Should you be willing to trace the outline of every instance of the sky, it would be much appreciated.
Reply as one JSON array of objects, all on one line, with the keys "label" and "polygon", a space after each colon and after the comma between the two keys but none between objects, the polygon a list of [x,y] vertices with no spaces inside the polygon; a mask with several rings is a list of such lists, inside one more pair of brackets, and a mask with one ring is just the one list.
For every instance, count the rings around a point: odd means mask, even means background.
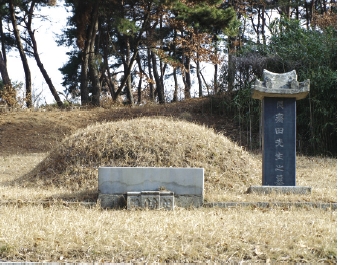
[{"label": "sky", "polygon": [[[61,84],[62,82],[62,75],[58,68],[62,67],[68,60],[66,53],[70,48],[61,46],[60,48],[55,42],[56,34],[62,34],[62,29],[66,27],[68,13],[59,0],[57,5],[53,7],[43,7],[41,13],[49,18],[50,22],[46,21],[42,23],[38,23],[34,24],[33,28],[36,29],[35,36],[37,41],[38,51],[42,62],[55,87],[58,92],[63,92],[64,89]],[[31,70],[33,95],[41,93],[39,105],[47,103],[53,103],[54,99],[36,63],[35,59],[32,57],[27,59]],[[16,49],[14,49],[7,54],[7,64],[9,75],[13,83],[14,82],[23,82],[23,91],[25,86],[25,77],[23,68],[19,53]],[[65,99],[62,95],[60,99]]]}]

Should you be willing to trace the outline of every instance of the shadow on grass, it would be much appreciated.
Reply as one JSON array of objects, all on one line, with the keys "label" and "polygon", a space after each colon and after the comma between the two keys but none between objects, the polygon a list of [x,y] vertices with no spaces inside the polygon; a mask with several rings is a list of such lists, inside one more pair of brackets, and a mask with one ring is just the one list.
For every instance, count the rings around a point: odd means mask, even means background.
[{"label": "shadow on grass", "polygon": [[91,202],[96,203],[98,198],[98,191],[94,189],[91,189],[87,191],[78,191],[71,194],[67,193],[61,193],[46,197],[46,200],[61,200],[67,202]]}]

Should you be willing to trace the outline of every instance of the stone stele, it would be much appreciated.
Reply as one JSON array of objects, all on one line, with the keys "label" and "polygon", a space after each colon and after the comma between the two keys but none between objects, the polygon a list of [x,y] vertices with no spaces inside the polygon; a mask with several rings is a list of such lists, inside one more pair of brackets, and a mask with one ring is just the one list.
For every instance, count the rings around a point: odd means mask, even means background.
[{"label": "stone stele", "polygon": [[252,87],[252,98],[262,100],[262,148],[262,186],[253,186],[249,188],[248,192],[261,193],[269,193],[274,192],[288,194],[294,193],[301,194],[306,194],[311,193],[311,187],[296,187],[296,100],[303,99],[308,95],[310,88],[310,81],[298,82],[295,70],[287,73],[274,73],[264,70],[263,73],[263,81],[256,80]]}]

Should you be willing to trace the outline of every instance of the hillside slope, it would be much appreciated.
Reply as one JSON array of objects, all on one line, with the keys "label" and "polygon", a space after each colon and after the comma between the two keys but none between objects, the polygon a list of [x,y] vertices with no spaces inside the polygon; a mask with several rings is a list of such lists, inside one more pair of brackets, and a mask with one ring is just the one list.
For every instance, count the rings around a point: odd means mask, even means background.
[{"label": "hillside slope", "polygon": [[49,151],[66,136],[70,135],[80,128],[84,128],[91,124],[106,121],[113,121],[143,117],[165,116],[192,121],[198,124],[213,128],[216,132],[224,134],[235,141],[239,136],[231,120],[222,115],[215,115],[211,114],[210,100],[206,98],[200,99],[193,99],[182,102],[163,105],[153,105],[139,106],[131,108],[127,107],[113,107],[109,109],[102,109],[102,108],[83,110],[62,111],[55,109],[51,111],[39,112],[26,112],[28,111],[0,113],[0,154],[34,153],[47,152]]}]

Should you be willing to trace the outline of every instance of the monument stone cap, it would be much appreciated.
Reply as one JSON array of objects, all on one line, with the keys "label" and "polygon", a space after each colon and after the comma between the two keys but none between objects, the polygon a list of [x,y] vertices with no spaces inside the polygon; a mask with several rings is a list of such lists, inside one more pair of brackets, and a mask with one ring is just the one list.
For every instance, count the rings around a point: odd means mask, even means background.
[{"label": "monument stone cap", "polygon": [[262,100],[265,97],[282,97],[295,98],[298,100],[305,98],[308,94],[310,90],[310,81],[309,79],[303,82],[297,82],[297,75],[295,70],[285,73],[276,73],[270,72],[264,68],[263,73],[263,82],[257,79],[252,87],[252,96],[254,99],[258,99]]}]

